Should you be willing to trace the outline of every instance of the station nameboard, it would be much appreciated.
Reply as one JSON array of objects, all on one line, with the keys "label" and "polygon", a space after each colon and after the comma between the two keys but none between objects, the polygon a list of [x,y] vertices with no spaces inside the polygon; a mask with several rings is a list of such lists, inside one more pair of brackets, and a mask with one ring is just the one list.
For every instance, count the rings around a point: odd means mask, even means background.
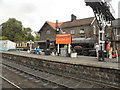
[{"label": "station nameboard", "polygon": [[57,35],[56,36],[56,44],[71,44],[72,43],[72,39],[71,34],[59,34]]}]

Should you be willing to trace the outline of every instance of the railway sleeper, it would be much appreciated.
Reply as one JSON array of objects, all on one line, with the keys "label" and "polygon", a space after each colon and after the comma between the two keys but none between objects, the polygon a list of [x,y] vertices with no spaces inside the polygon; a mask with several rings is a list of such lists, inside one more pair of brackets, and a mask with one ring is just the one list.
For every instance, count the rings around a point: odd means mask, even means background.
[{"label": "railway sleeper", "polygon": [[[20,71],[33,76],[37,78],[40,78],[42,80],[48,81],[48,82],[57,84],[57,85],[68,88],[74,88],[72,89],[80,87],[79,88],[81,87],[82,89],[82,87],[87,88],[91,88],[94,86],[89,84],[84,83],[84,85],[82,82],[72,79],[71,79],[64,77],[59,76],[44,72],[38,71],[40,72],[35,72],[35,70],[34,69],[30,69],[30,68],[19,65],[17,65],[14,63],[9,63],[4,61],[4,63],[3,64],[16,69]],[[81,86],[80,84],[81,82]]]}]

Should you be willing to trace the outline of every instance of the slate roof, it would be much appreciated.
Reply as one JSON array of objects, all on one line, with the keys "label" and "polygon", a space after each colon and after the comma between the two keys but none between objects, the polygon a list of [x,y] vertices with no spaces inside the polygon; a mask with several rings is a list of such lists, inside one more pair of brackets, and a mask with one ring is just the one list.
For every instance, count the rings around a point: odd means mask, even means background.
[{"label": "slate roof", "polygon": [[[90,17],[88,18],[80,19],[72,21],[62,22],[63,23],[58,23],[58,27],[63,28],[67,28],[74,27],[87,25],[91,25],[92,21],[93,23],[94,17]],[[55,23],[54,23],[47,21],[46,21],[45,25],[47,23],[49,25],[55,30]],[[39,32],[37,33],[41,33],[40,32],[42,28],[41,28]],[[43,26],[44,26],[44,25],[43,24]]]},{"label": "slate roof", "polygon": [[59,27],[64,28],[75,27],[80,26],[89,25],[93,22],[94,18],[95,17],[89,17],[91,18],[86,18],[73,21],[74,22],[68,21],[69,22],[65,22]]}]

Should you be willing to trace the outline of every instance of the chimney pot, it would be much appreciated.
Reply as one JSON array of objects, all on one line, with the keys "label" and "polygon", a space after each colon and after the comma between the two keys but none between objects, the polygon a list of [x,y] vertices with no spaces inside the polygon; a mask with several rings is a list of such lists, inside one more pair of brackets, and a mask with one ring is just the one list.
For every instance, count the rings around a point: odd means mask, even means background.
[{"label": "chimney pot", "polygon": [[58,28],[58,20],[56,20],[55,27]]},{"label": "chimney pot", "polygon": [[77,17],[73,14],[71,16],[71,21],[75,21]]}]

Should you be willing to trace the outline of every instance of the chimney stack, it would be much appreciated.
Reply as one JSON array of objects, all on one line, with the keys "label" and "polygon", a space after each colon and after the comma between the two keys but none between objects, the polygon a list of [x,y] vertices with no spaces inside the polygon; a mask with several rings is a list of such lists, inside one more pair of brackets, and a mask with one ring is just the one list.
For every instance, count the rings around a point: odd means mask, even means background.
[{"label": "chimney stack", "polygon": [[75,21],[77,17],[73,14],[71,16],[71,22]]},{"label": "chimney stack", "polygon": [[58,28],[58,20],[56,20],[55,27],[56,28]]}]

